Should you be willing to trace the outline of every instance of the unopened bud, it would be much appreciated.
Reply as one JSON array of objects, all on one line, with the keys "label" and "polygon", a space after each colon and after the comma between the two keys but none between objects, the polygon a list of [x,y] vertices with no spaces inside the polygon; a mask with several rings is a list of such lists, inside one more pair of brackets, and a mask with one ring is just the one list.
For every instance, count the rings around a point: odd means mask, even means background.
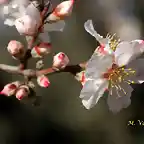
[{"label": "unopened bud", "polygon": [[10,54],[15,58],[22,58],[24,56],[25,52],[24,45],[20,42],[15,40],[11,40],[8,44],[7,49]]},{"label": "unopened bud", "polygon": [[28,96],[30,92],[29,87],[25,85],[21,85],[23,86],[20,86],[18,90],[16,91],[16,95],[15,95],[18,100],[22,100],[23,98],[28,97]]},{"label": "unopened bud", "polygon": [[38,77],[37,80],[38,85],[40,85],[42,87],[46,88],[50,85],[50,81],[49,80],[46,76],[42,75]]},{"label": "unopened bud", "polygon": [[15,81],[17,82],[10,83],[4,86],[3,90],[0,92],[0,94],[3,94],[7,96],[11,96],[15,94],[17,88],[19,87],[21,83],[19,81]]},{"label": "unopened bud", "polygon": [[53,61],[53,67],[60,69],[64,68],[68,65],[69,61],[69,59],[67,55],[62,52],[58,53],[58,54],[54,56]]},{"label": "unopened bud", "polygon": [[31,17],[28,15],[24,15],[24,16],[17,19],[16,18],[15,25],[15,26],[18,32],[22,35],[34,36],[38,29],[39,25],[40,24],[37,24],[36,20]]},{"label": "unopened bud", "polygon": [[57,6],[52,14],[51,13],[47,19],[49,21],[57,21],[61,19],[63,19],[71,14],[73,6],[74,0],[67,0],[69,1],[65,1],[61,3]]},{"label": "unopened bud", "polygon": [[33,58],[41,58],[46,55],[50,53],[51,51],[51,44],[49,43],[42,43],[36,46],[32,49],[31,54]]}]

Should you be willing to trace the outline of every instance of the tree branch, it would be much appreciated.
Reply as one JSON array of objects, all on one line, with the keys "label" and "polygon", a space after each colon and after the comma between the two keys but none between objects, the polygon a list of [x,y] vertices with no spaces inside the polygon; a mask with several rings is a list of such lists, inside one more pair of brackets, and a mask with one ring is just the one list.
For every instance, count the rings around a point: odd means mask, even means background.
[{"label": "tree branch", "polygon": [[20,67],[7,65],[3,64],[0,64],[0,70],[1,70],[5,71],[9,73],[23,75],[24,77],[35,78],[38,76],[43,75],[47,75],[59,73],[64,72],[68,72],[74,75],[76,75],[76,73],[80,72],[85,69],[86,62],[83,63],[82,63],[75,65],[69,65],[64,68],[65,69],[57,70],[55,69],[51,67],[52,68],[48,68],[40,70],[27,69],[23,70],[18,68]]},{"label": "tree branch", "polygon": [[21,72],[19,68],[20,67],[7,65],[3,64],[0,64],[0,69],[9,73],[18,74],[22,73]]}]

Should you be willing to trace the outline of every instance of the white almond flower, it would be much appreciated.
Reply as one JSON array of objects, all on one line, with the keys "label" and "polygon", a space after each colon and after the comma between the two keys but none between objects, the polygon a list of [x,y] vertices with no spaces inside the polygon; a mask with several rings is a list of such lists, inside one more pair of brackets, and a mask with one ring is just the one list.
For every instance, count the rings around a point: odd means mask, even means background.
[{"label": "white almond flower", "polygon": [[[103,47],[99,47],[94,53],[90,59],[87,64],[85,75],[86,79],[85,78],[86,81],[80,94],[80,98],[82,99],[82,102],[86,109],[89,109],[96,105],[99,99],[103,96],[104,92],[108,89],[109,90],[108,103],[109,109],[113,112],[117,112],[124,108],[128,107],[130,105],[131,101],[130,96],[131,98],[131,93],[133,90],[130,85],[131,84],[135,82],[138,83],[140,82],[140,71],[140,67],[138,67],[141,61],[135,60],[143,53],[144,49],[144,45],[142,40],[133,40],[135,41],[127,42],[122,42],[117,45],[113,45],[117,47],[113,48],[111,44],[107,45],[107,48]],[[133,66],[135,69],[129,68],[129,65],[131,65],[135,64],[135,66]],[[112,49],[115,50],[112,52],[108,52]],[[142,78],[141,81],[143,81]],[[132,62],[134,61],[135,63]],[[144,70],[144,65],[143,68]]]}]

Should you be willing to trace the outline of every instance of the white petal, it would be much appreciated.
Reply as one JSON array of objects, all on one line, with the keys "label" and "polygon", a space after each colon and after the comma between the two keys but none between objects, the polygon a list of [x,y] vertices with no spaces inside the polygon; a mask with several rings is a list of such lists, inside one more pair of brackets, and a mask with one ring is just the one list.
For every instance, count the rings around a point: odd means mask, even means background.
[{"label": "white petal", "polygon": [[142,50],[141,50],[144,45],[140,43],[136,40],[135,41],[127,42],[126,41],[122,42],[118,45],[116,49],[115,54],[116,61],[119,66],[126,65],[130,62],[138,57],[142,54]]},{"label": "white petal", "polygon": [[141,84],[144,83],[144,80],[139,80],[137,81]]},{"label": "white petal", "polygon": [[30,16],[35,19],[38,23],[41,21],[41,18],[39,10],[32,4],[31,5],[30,3],[26,9],[25,15],[26,14]]},{"label": "white petal", "polygon": [[108,39],[104,38],[102,38],[104,37],[100,35],[96,32],[98,31],[95,31],[92,21],[93,20],[88,20],[84,23],[84,27],[86,31],[94,37],[95,37],[98,42],[102,44],[108,44]]},{"label": "white petal", "polygon": [[4,22],[4,24],[10,26],[14,26],[14,19],[6,19]]},{"label": "white petal", "polygon": [[48,32],[53,31],[63,31],[63,30],[65,26],[65,21],[63,20],[61,20],[55,23],[50,24],[48,23],[44,25],[44,31],[50,31]]},{"label": "white petal", "polygon": [[129,85],[125,83],[121,84],[121,87],[125,89],[124,90],[128,93],[126,95],[121,91],[117,91],[117,90],[113,88],[112,91],[112,95],[109,95],[107,100],[107,104],[108,104],[110,110],[114,113],[116,113],[120,111],[121,109],[126,108],[131,104],[131,98],[130,100],[131,94],[131,93],[133,90],[130,85]]},{"label": "white petal", "polygon": [[140,58],[141,59],[137,59],[133,61],[127,65],[127,68],[133,68],[131,69],[135,71],[134,79],[135,77],[135,82],[142,83],[144,82],[144,59]]},{"label": "white petal", "polygon": [[80,95],[81,100],[82,98],[82,102],[86,109],[90,109],[91,108],[95,105],[96,105],[98,101],[103,95],[105,90],[108,86],[108,82],[106,80],[102,79],[98,79],[94,80],[87,80],[84,85],[82,89]]},{"label": "white petal", "polygon": [[94,79],[99,77],[102,76],[103,73],[107,72],[107,69],[111,68],[113,61],[113,55],[107,54],[103,56],[101,55],[96,54],[98,53],[94,53],[90,59],[87,64],[85,76],[87,77],[85,78],[92,78]]}]

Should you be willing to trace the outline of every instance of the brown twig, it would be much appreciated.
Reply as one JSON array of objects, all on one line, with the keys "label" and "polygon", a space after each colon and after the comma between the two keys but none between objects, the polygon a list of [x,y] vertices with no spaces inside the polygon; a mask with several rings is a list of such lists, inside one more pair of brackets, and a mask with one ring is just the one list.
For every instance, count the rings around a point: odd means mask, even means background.
[{"label": "brown twig", "polygon": [[38,76],[43,75],[47,75],[59,73],[64,72],[68,72],[74,75],[77,75],[75,74],[83,70],[84,68],[85,70],[85,66],[83,66],[87,63],[81,63],[77,65],[69,65],[64,68],[65,69],[57,70],[53,68],[48,68],[40,70],[26,69],[23,70],[16,66],[12,66],[3,64],[0,64],[0,70],[1,70],[5,71],[9,73],[23,75],[25,77],[32,78],[36,78]]}]

